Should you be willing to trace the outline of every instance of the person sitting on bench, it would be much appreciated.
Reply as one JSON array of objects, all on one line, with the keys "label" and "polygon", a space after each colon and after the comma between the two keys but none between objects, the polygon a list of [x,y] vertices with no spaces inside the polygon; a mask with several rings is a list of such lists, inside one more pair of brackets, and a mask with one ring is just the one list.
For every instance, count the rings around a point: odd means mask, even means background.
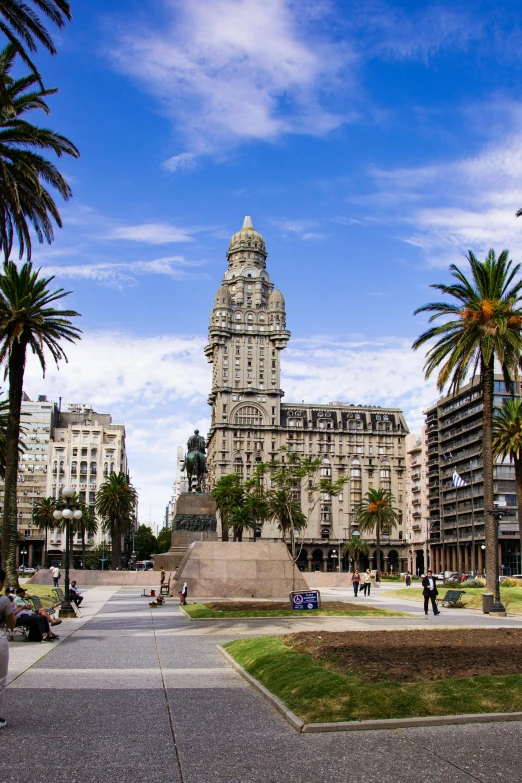
[{"label": "person sitting on bench", "polygon": [[70,588],[71,598],[76,604],[79,607],[82,602],[84,598],[79,592],[76,586],[76,581],[71,581]]},{"label": "person sitting on bench", "polygon": [[[32,604],[25,602],[25,590],[19,587],[16,592],[17,594],[13,599],[15,620],[17,626],[25,626],[29,628],[29,641],[51,641],[60,638],[50,630],[50,621],[46,615],[34,612]],[[62,621],[57,620],[52,623],[57,624]]]}]

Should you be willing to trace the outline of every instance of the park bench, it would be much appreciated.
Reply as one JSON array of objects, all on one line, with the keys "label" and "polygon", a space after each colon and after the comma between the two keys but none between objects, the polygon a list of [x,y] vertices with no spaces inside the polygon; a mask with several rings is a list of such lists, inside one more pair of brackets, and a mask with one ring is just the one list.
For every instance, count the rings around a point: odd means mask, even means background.
[{"label": "park bench", "polygon": [[55,615],[55,610],[54,606],[50,608],[44,607],[41,600],[38,596],[28,596],[28,600],[31,601],[36,612],[43,608],[45,608],[49,615]]},{"label": "park bench", "polygon": [[452,607],[456,607],[458,605],[462,606],[461,596],[466,592],[454,589],[448,589],[444,597],[440,598],[437,598],[437,602],[444,606]]}]

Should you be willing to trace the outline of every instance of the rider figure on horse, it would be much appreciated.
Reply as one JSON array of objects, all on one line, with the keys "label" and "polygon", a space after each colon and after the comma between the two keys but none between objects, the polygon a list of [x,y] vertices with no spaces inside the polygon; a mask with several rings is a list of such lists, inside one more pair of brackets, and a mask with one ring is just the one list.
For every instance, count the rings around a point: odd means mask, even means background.
[{"label": "rider figure on horse", "polygon": [[206,442],[204,437],[199,435],[199,430],[196,429],[193,435],[188,439],[187,446],[188,452],[185,459],[183,470],[187,469],[188,483],[188,491],[192,493],[192,477],[195,476],[196,481],[195,492],[201,492],[202,477],[206,474],[206,460],[205,456]]}]

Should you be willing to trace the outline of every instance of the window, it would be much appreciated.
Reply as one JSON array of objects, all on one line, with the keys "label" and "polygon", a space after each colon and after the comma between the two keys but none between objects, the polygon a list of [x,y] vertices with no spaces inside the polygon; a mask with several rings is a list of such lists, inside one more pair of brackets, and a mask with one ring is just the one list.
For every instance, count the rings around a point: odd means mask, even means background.
[{"label": "window", "polygon": [[322,477],[331,477],[332,473],[331,467],[330,463],[328,459],[323,459],[322,461],[321,474]]},{"label": "window", "polygon": [[75,457],[78,455],[78,448],[73,448],[72,451],[72,456]]},{"label": "window", "polygon": [[235,424],[255,426],[259,426],[263,424],[262,415],[261,411],[253,406],[242,406],[235,412]]}]

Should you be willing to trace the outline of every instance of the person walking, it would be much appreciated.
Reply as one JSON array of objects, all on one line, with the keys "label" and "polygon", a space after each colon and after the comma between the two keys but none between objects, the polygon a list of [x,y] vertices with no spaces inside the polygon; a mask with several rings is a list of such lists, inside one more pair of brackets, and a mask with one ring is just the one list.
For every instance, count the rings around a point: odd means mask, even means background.
[{"label": "person walking", "polygon": [[436,602],[436,597],[438,594],[435,577],[433,575],[431,570],[428,570],[427,575],[423,577],[422,582],[424,601],[424,611],[425,615],[428,615],[428,610],[429,602],[431,601],[432,608],[434,616],[440,614]]},{"label": "person walking", "polygon": [[408,571],[406,574],[405,581],[406,587],[409,588],[411,587],[412,580],[411,575],[412,574]]},{"label": "person walking", "polygon": [[357,597],[361,578],[359,571],[357,569],[353,572],[351,581],[352,583],[354,593],[354,597]]},{"label": "person walking", "polygon": [[369,569],[368,568],[363,576],[363,588],[365,595],[369,597],[371,592],[371,588],[372,580],[371,573]]},{"label": "person walking", "polygon": [[180,604],[185,605],[186,605],[187,601],[186,601],[188,594],[188,586],[186,580],[183,585],[182,589],[179,593],[180,600]]},{"label": "person walking", "polygon": [[58,587],[59,583],[59,579],[61,574],[59,567],[55,566],[51,566],[50,570],[53,580],[53,585],[54,587]]},{"label": "person walking", "polygon": [[[9,660],[9,653],[6,628],[12,630],[15,626],[15,619],[13,605],[9,599],[5,596],[0,596],[0,729],[7,726],[7,720],[2,716],[3,712],[3,704],[4,696],[7,685],[8,664]],[[3,588],[6,575],[4,571],[0,569],[0,592]]]}]

